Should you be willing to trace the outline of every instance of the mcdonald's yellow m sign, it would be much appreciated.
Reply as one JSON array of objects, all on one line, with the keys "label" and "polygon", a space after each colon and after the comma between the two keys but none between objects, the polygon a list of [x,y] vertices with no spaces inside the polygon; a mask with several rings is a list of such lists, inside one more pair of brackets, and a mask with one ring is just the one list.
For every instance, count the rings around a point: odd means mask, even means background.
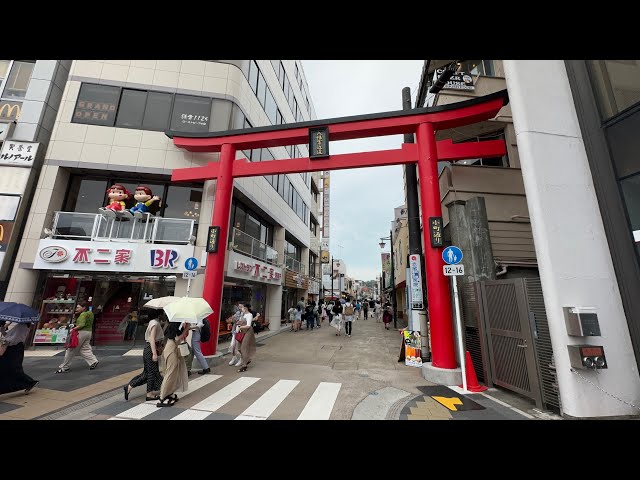
[{"label": "mcdonald's yellow m sign", "polygon": [[3,100],[0,104],[0,119],[5,120],[16,120],[19,118],[21,111],[21,102],[15,102],[11,103]]}]

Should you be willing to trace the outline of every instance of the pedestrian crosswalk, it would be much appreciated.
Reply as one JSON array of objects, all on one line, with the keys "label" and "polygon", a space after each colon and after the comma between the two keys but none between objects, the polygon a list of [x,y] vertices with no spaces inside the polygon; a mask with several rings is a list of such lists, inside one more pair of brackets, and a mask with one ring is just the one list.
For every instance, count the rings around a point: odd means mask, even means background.
[{"label": "pedestrian crosswalk", "polygon": [[[316,385],[302,385],[300,380],[281,379],[277,380],[254,377],[239,377],[219,389],[215,389],[216,382],[224,385],[223,375],[204,375],[189,382],[189,389],[179,395],[180,401],[170,408],[158,408],[155,401],[147,401],[131,407],[129,403],[122,403],[123,410],[113,416],[108,420],[144,420],[148,419],[197,420],[224,418],[239,420],[265,420],[270,418],[276,410],[287,412],[287,418],[302,420],[326,420],[330,418],[341,388],[342,383],[322,382]],[[189,401],[189,396],[212,383],[206,391],[216,390],[198,402]],[[259,387],[255,390],[264,391],[247,407],[246,406],[256,395],[247,392],[252,387]],[[238,408],[233,414],[229,413],[235,405],[241,405],[246,408]],[[195,399],[203,398],[201,392]],[[250,399],[243,398],[243,394]]]}]

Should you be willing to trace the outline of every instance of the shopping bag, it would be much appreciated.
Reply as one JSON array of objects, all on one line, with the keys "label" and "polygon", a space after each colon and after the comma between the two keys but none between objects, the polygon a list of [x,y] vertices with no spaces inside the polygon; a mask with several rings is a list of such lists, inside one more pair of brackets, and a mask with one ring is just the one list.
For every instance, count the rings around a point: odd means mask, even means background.
[{"label": "shopping bag", "polygon": [[183,357],[188,357],[190,352],[189,351],[189,347],[187,343],[180,343],[178,347],[180,355]]}]

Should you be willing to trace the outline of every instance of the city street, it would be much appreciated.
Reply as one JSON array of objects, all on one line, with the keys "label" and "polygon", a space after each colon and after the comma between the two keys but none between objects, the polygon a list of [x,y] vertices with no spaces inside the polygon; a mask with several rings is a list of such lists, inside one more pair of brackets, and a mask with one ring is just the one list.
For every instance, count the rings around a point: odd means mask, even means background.
[{"label": "city street", "polygon": [[277,420],[320,419],[342,420],[353,419],[402,419],[425,420],[504,419],[552,418],[535,410],[533,405],[494,389],[478,394],[461,395],[456,387],[431,386],[421,375],[421,370],[398,362],[400,337],[397,331],[386,329],[372,318],[354,322],[352,337],[336,336],[335,330],[325,322],[319,330],[292,332],[285,326],[279,334],[260,333],[257,352],[247,372],[238,374],[237,367],[228,366],[229,355],[225,355],[223,363],[212,368],[210,375],[191,375],[188,392],[178,393],[180,401],[173,408],[157,408],[154,402],[144,402],[144,387],[133,389],[128,402],[123,399],[122,386],[141,370],[142,358],[139,350],[95,349],[100,365],[93,371],[79,358],[75,358],[69,373],[55,374],[64,350],[28,352],[24,362],[25,371],[41,382],[30,394],[9,394],[0,396],[0,419],[93,419],[97,420],[166,419],[273,419]]}]

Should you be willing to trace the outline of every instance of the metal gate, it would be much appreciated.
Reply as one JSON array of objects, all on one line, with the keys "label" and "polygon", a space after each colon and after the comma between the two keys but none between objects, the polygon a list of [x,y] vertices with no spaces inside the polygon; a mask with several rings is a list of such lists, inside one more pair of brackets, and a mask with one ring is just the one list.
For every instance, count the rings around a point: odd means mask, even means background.
[{"label": "metal gate", "polygon": [[535,348],[525,289],[524,278],[480,282],[480,310],[486,338],[489,363],[489,382],[533,399],[538,407],[543,408],[543,400],[538,375]]}]

